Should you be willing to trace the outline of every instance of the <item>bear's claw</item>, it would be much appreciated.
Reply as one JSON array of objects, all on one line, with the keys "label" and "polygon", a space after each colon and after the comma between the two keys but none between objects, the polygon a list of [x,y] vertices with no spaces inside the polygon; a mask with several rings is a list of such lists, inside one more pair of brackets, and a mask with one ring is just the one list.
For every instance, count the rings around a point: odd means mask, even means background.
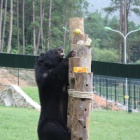
[{"label": "bear's claw", "polygon": [[70,56],[68,57],[75,57],[76,55],[76,51],[74,50],[70,52]]}]

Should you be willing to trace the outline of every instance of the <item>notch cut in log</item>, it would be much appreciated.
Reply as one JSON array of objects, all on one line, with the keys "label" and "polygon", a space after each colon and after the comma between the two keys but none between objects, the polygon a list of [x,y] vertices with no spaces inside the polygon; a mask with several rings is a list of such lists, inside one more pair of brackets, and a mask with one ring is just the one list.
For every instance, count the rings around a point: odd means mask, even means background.
[{"label": "notch cut in log", "polygon": [[78,44],[76,43],[80,40],[84,40],[82,41],[86,42],[88,38],[88,35],[86,34],[82,34],[78,35],[74,35],[73,39],[73,43],[71,44]]},{"label": "notch cut in log", "polygon": [[90,73],[91,71],[91,63],[92,55],[91,57],[92,49],[92,48],[88,46],[83,45],[71,44],[71,50],[75,50],[77,53],[77,57],[81,58],[79,59],[85,58],[87,62],[87,64],[85,65],[87,68],[87,73]]},{"label": "notch cut in log", "polygon": [[87,59],[85,58],[73,57],[75,58],[69,58],[69,79],[70,87],[68,88],[73,89],[74,89],[75,81],[75,74],[73,70],[74,67],[83,67],[87,66]]}]

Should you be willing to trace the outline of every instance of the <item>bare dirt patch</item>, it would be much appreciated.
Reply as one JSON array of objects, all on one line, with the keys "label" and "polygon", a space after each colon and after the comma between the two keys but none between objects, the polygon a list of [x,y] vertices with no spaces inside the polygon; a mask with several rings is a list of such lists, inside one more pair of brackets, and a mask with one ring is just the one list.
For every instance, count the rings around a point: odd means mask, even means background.
[{"label": "bare dirt patch", "polygon": [[117,102],[110,102],[106,100],[102,97],[101,97],[98,95],[94,94],[93,101],[93,108],[100,109],[105,109],[106,108],[110,110],[118,111],[122,110],[121,106],[120,108]]},{"label": "bare dirt patch", "polygon": [[4,89],[7,86],[13,84],[19,85],[21,87],[35,85],[34,72],[34,71],[23,70],[21,69],[22,70],[12,69],[0,68],[0,91]]}]

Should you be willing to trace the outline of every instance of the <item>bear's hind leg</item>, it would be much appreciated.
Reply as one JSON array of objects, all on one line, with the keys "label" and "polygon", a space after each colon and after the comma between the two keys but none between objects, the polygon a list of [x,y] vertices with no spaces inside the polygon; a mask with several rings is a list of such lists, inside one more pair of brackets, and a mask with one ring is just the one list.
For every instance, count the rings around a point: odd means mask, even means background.
[{"label": "bear's hind leg", "polygon": [[68,140],[68,131],[64,128],[63,127],[63,126],[56,124],[52,122],[50,122],[46,123],[46,124],[40,131],[40,128],[38,132],[39,140]]}]

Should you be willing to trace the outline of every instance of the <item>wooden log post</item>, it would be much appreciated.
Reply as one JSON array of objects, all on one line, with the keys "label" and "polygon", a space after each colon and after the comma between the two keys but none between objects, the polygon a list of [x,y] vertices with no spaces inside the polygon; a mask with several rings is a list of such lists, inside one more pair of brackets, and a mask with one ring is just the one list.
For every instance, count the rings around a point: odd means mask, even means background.
[{"label": "wooden log post", "polygon": [[[93,90],[92,86],[93,82],[93,75],[91,72],[91,46],[89,45],[81,44],[83,45],[79,45],[76,43],[80,40],[84,41],[85,43],[89,36],[84,34],[84,19],[82,18],[71,18],[70,21],[70,40],[71,50],[75,50],[77,53],[76,57],[72,58],[69,59],[69,79],[70,87],[68,92],[69,92],[68,112],[68,127],[71,131],[71,140],[89,140],[89,129],[90,117],[90,113],[92,108]],[[74,67],[86,67],[86,72],[74,72]],[[82,34],[78,35],[75,35],[72,31],[76,29],[80,29]]]}]

